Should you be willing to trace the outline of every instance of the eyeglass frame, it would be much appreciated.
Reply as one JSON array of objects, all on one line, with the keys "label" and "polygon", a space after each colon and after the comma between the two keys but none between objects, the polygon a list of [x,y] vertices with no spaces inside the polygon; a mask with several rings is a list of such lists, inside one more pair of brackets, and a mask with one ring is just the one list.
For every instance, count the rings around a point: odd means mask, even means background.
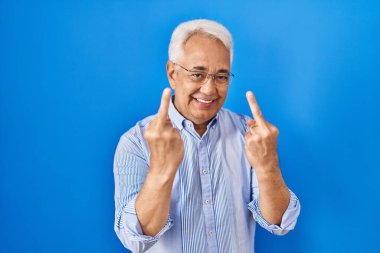
[{"label": "eyeglass frame", "polygon": [[[206,73],[206,77],[205,80],[207,80],[210,75],[212,79],[217,85],[215,77],[219,74],[211,74],[205,71],[202,71],[190,70],[184,67],[179,64],[174,62],[171,60],[169,60],[171,63],[180,67],[186,71],[190,73],[199,72],[204,72]],[[226,81],[226,84],[221,84],[228,86],[230,83],[232,79],[235,75],[231,72],[227,72],[229,73],[222,73],[227,75],[229,79],[227,83]],[[202,84],[202,85],[208,82],[206,81],[200,83]]]}]

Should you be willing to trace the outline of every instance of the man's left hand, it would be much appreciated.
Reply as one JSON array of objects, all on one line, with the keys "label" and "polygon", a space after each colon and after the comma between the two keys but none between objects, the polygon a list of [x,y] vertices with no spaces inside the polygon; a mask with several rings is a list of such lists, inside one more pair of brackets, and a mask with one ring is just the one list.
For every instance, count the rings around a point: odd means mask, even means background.
[{"label": "man's left hand", "polygon": [[254,95],[251,91],[247,91],[246,95],[250,108],[254,118],[253,120],[248,120],[247,124],[249,128],[245,136],[246,146],[245,144],[246,155],[248,160],[250,164],[255,170],[256,174],[265,174],[273,172],[279,169],[279,164],[277,150],[277,138],[279,134],[279,130],[273,125],[264,119],[263,115],[259,107]]}]

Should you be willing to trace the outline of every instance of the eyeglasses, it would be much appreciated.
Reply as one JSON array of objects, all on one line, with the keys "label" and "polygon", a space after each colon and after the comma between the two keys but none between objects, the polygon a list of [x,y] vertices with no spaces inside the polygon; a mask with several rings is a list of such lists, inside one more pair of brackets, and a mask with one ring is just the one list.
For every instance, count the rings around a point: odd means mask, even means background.
[{"label": "eyeglasses", "polygon": [[226,72],[226,73],[223,72],[215,74],[209,74],[208,72],[199,70],[190,70],[172,61],[169,61],[172,63],[180,67],[189,73],[188,78],[193,82],[201,85],[206,83],[208,78],[211,77],[213,81],[214,81],[216,85],[221,87],[226,86],[229,84],[234,74],[230,72]]}]

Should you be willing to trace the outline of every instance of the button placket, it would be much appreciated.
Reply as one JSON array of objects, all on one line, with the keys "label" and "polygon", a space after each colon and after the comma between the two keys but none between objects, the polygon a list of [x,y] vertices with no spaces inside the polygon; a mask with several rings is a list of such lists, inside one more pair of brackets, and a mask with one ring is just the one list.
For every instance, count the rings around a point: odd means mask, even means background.
[{"label": "button placket", "polygon": [[207,204],[211,204],[211,201],[208,199],[207,198],[204,202],[204,204],[209,205]]},{"label": "button placket", "polygon": [[213,206],[212,191],[212,187],[211,178],[209,173],[210,165],[207,148],[207,140],[208,139],[204,138],[198,142],[198,148],[199,160],[200,172],[200,176],[202,188],[203,211],[205,218],[205,225],[208,237],[208,244],[209,252],[214,252],[217,248],[216,237],[212,235],[214,235],[215,223],[215,215]]}]

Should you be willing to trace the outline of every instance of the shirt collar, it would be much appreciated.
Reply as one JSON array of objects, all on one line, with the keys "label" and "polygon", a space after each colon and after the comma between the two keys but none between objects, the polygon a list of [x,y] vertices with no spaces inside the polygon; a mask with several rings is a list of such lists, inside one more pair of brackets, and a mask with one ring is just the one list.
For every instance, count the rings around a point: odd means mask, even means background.
[{"label": "shirt collar", "polygon": [[[191,122],[187,119],[182,115],[181,115],[175,107],[173,102],[174,98],[174,95],[171,96],[168,113],[169,117],[176,127],[180,130],[183,128],[186,122]],[[215,117],[211,120],[207,127],[207,128],[211,127],[216,124],[219,116],[219,112],[218,112]]]},{"label": "shirt collar", "polygon": [[174,95],[173,95],[170,100],[169,109],[168,111],[169,117],[176,127],[180,130],[183,128],[183,123],[186,119],[178,112],[173,103],[174,97]]}]

